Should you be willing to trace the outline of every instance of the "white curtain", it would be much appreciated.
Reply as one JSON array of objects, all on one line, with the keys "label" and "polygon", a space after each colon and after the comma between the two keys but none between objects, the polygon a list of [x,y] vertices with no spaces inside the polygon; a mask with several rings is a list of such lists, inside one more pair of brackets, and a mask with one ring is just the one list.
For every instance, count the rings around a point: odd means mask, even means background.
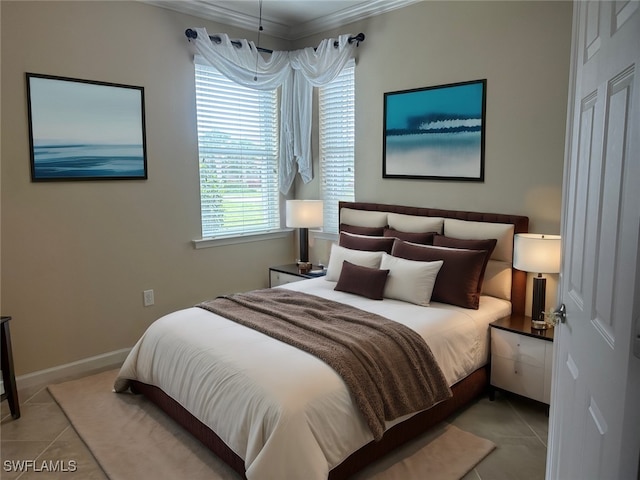
[{"label": "white curtain", "polygon": [[284,195],[288,192],[298,171],[306,184],[313,178],[311,150],[312,97],[313,87],[325,85],[336,77],[353,54],[356,44],[347,42],[350,35],[342,35],[337,39],[338,47],[334,47],[335,39],[324,39],[316,49],[310,48],[290,52],[274,51],[266,61],[259,53],[254,43],[246,40],[233,40],[241,42],[241,48],[234,46],[227,34],[215,34],[221,40],[219,44],[211,41],[205,28],[195,28],[198,38],[191,40],[198,59],[214,67],[230,79],[246,87],[261,90],[269,90],[282,86],[281,97],[280,160],[279,176],[280,190]]},{"label": "white curtain", "polygon": [[[292,99],[297,108],[294,114],[297,121],[293,124],[294,154],[298,161],[298,170],[304,182],[308,182],[313,178],[311,148],[312,107],[313,87],[319,87],[332,81],[341,71],[353,54],[356,44],[348,44],[349,34],[338,37],[338,48],[334,47],[334,39],[324,39],[316,49],[310,48],[289,52],[290,63],[293,70],[293,86]],[[294,182],[292,177],[290,183]]]},{"label": "white curtain", "polygon": [[196,54],[200,56],[199,61],[203,61],[210,66],[214,67],[231,80],[246,87],[258,90],[272,90],[278,88],[290,74],[291,68],[287,52],[276,51],[266,60],[259,54],[254,43],[246,40],[233,40],[241,43],[241,47],[234,46],[227,34],[215,34],[221,40],[219,44],[212,42],[205,28],[196,28],[197,38],[191,40]]}]

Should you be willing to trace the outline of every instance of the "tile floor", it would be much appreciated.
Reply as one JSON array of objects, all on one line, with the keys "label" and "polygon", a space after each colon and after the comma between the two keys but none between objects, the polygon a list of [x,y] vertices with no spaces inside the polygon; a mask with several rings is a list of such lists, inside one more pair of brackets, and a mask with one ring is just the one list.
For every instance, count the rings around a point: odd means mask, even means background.
[{"label": "tile floor", "polygon": [[[15,421],[11,418],[7,402],[2,402],[0,412],[1,466],[0,479],[41,480],[63,479],[68,480],[106,480],[107,478],[64,414],[49,394],[45,385],[20,391],[21,418]],[[485,396],[451,418],[451,423],[462,429],[493,441],[499,447],[465,476],[463,480],[544,480],[548,423],[546,406],[515,395],[496,393],[496,400],[492,402]],[[12,470],[10,461],[34,459],[39,466],[44,461],[67,461],[74,459],[77,463],[75,472],[36,472],[31,469],[22,473]],[[70,464],[59,463],[71,471]]]}]

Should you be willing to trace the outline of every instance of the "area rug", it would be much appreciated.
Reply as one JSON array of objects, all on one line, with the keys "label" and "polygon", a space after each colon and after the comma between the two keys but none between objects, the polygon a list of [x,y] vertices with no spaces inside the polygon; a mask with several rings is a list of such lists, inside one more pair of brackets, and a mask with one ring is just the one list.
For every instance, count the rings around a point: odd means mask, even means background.
[{"label": "area rug", "polygon": [[[114,394],[111,388],[118,371],[112,370],[73,381],[49,386],[49,390],[110,480],[154,479],[235,480],[241,478],[193,437],[158,408],[140,395]],[[440,424],[426,434],[395,451],[356,476],[357,480],[405,480],[409,479],[452,480],[460,479],[496,447],[493,443],[447,424]]]}]

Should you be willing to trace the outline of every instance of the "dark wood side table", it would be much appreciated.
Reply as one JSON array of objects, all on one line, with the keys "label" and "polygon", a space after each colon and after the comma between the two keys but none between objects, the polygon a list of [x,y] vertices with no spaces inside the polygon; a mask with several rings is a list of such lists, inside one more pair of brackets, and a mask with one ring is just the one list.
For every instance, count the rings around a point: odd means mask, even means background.
[{"label": "dark wood side table", "polygon": [[4,393],[2,393],[0,401],[8,400],[10,411],[13,419],[18,419],[20,416],[20,411],[14,368],[11,341],[9,325],[10,316],[1,316],[1,323],[0,338],[1,360],[0,367],[2,371]]}]

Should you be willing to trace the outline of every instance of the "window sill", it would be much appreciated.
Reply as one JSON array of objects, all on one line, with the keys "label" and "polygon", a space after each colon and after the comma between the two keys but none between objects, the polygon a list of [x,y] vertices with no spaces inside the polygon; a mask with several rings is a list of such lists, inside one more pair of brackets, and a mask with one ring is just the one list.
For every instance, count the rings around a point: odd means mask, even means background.
[{"label": "window sill", "polygon": [[282,238],[290,235],[293,230],[289,229],[284,229],[265,233],[253,234],[249,234],[240,236],[218,237],[207,237],[200,239],[194,239],[192,242],[195,249],[199,249],[227,245],[231,245]]}]

